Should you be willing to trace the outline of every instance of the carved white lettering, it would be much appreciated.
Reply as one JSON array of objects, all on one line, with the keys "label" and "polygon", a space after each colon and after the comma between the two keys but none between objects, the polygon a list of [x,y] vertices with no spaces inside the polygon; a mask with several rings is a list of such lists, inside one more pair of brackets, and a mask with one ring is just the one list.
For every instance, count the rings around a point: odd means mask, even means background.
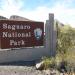
[{"label": "carved white lettering", "polygon": [[3,25],[3,29],[7,29],[7,24],[5,22]]},{"label": "carved white lettering", "polygon": [[30,25],[10,25],[6,23],[3,23],[3,29],[6,29],[17,30],[15,29],[19,30],[19,29],[23,30],[24,29],[28,29],[29,30],[31,28]]},{"label": "carved white lettering", "polygon": [[2,38],[3,37],[8,37],[7,34],[9,32],[3,32]]},{"label": "carved white lettering", "polygon": [[10,46],[16,46],[25,45],[25,41],[23,40],[18,41],[16,40],[10,40]]},{"label": "carved white lettering", "polygon": [[8,37],[8,38],[13,37],[31,37],[31,32],[25,33],[12,32],[2,32],[3,35],[2,36],[3,38]]}]

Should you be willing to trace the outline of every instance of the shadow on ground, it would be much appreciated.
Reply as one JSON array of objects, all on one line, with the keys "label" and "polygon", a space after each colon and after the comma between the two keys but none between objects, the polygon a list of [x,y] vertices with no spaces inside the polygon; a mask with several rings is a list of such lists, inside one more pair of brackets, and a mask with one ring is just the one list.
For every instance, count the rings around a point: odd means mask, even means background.
[{"label": "shadow on ground", "polygon": [[17,66],[35,66],[35,61],[14,61],[12,62],[8,62],[0,63],[0,66],[6,66],[4,65],[10,66],[8,65]]}]

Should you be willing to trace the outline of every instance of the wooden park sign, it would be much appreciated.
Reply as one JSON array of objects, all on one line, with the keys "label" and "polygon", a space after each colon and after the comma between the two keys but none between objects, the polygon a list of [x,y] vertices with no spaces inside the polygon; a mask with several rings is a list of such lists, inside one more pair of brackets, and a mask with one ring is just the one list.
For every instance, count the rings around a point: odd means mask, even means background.
[{"label": "wooden park sign", "polygon": [[43,46],[44,42],[43,43],[44,39],[44,23],[42,22],[26,21],[19,21],[5,20],[0,20],[0,48],[2,49],[15,48],[30,47],[39,46]]}]

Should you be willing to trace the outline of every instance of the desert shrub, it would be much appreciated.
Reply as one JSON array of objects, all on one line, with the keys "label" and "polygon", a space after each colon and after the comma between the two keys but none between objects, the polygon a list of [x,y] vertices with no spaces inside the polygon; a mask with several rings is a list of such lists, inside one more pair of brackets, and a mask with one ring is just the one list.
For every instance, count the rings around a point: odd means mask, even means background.
[{"label": "desert shrub", "polygon": [[66,54],[67,67],[67,70],[70,71],[75,71],[75,51],[73,47],[72,49],[68,50]]},{"label": "desert shrub", "polygon": [[43,59],[43,63],[44,69],[53,68],[54,68],[55,64],[55,58],[53,57],[43,57],[42,61]]},{"label": "desert shrub", "polygon": [[61,54],[60,53],[56,54],[55,60],[56,64],[54,65],[56,65],[56,69],[59,69],[57,70],[62,71],[62,68],[65,72],[66,70],[66,66],[67,64],[65,58],[65,54]]},{"label": "desert shrub", "polygon": [[60,54],[56,54],[55,60],[56,64],[55,64],[57,69],[58,67],[59,69],[60,65],[61,61],[62,63],[62,55]]},{"label": "desert shrub", "polygon": [[68,49],[66,53],[63,53],[65,54],[58,52],[60,53],[57,53],[55,57],[43,57],[43,59],[42,59],[44,63],[43,62],[44,69],[51,68],[55,68],[59,70],[61,70],[61,67],[65,66],[64,67],[67,72],[73,71],[74,73],[75,71],[75,51],[73,47],[72,49]]},{"label": "desert shrub", "polygon": [[73,71],[75,71],[75,51],[73,47],[72,49],[68,49],[66,53],[64,54],[60,53],[56,54],[55,60],[56,64],[56,68],[59,69],[60,69],[61,65],[64,66],[65,66],[65,67],[68,72]]}]

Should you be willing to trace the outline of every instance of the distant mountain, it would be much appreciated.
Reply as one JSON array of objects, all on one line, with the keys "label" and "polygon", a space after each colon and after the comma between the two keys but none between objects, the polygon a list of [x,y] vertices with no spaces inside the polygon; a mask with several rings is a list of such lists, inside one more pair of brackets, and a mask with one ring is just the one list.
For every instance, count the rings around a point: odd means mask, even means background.
[{"label": "distant mountain", "polygon": [[20,16],[15,15],[11,15],[13,16],[10,16],[10,20],[14,20],[23,21],[32,21],[28,19]]},{"label": "distant mountain", "polygon": [[0,20],[7,20],[9,19],[3,16],[0,16]]},{"label": "distant mountain", "polygon": [[31,20],[20,16],[14,15],[12,15],[12,17],[11,15],[9,19],[3,16],[0,16],[0,20],[12,20],[23,21],[33,21]]}]

